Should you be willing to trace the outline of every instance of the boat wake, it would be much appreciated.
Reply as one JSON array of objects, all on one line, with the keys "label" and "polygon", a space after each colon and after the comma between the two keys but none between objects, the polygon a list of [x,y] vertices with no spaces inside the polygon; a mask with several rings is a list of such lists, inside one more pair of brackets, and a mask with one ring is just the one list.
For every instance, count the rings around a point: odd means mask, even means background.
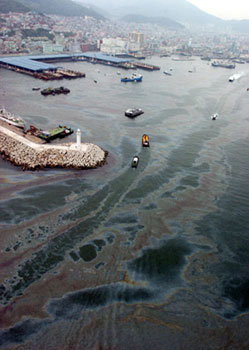
[{"label": "boat wake", "polygon": [[243,72],[238,72],[240,73],[235,73],[235,74],[229,77],[229,81],[232,82],[239,79],[246,74]]}]

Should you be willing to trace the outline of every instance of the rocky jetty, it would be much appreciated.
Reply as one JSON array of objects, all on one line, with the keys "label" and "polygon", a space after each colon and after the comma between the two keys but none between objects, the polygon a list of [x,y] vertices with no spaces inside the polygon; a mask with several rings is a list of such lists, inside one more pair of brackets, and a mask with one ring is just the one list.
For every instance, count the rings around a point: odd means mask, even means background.
[{"label": "rocky jetty", "polygon": [[73,168],[78,169],[95,168],[101,166],[106,162],[107,152],[103,150],[98,146],[93,144],[85,143],[78,144],[72,143],[57,145],[37,144],[14,132],[0,125],[0,152],[3,158],[10,161],[15,165],[20,166],[24,169],[35,170],[35,169],[60,167],[63,168]]}]

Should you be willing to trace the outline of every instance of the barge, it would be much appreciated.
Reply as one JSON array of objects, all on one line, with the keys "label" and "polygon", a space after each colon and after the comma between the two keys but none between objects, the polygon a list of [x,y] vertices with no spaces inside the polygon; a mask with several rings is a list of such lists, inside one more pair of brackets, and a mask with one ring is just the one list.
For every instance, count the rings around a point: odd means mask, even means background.
[{"label": "barge", "polygon": [[74,132],[72,128],[71,127],[63,126],[60,125],[57,127],[47,131],[40,129],[39,129],[32,125],[31,124],[29,130],[26,131],[26,134],[29,134],[40,138],[48,142],[53,139],[58,138],[62,138],[71,134]]}]

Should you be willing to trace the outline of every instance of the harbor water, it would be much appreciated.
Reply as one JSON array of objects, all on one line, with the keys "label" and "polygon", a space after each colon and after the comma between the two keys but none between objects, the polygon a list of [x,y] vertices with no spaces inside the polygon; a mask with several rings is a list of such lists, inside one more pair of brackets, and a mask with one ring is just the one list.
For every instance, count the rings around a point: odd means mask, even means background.
[{"label": "harbor water", "polygon": [[[0,349],[45,350],[122,349],[245,349],[249,342],[248,330],[249,290],[249,162],[249,139],[248,88],[249,64],[237,65],[235,70],[214,67],[197,57],[194,61],[174,61],[169,57],[153,57],[145,61],[161,67],[160,72],[137,71],[144,76],[142,83],[121,83],[119,79],[133,71],[121,71],[121,77],[115,68],[83,62],[59,63],[64,68],[87,73],[83,79],[46,82],[7,70],[0,69],[0,105],[23,118],[27,123],[48,131],[59,124],[72,127],[75,131],[65,142],[76,142],[76,130],[81,129],[81,141],[96,144],[108,152],[107,164],[100,168],[92,170],[47,169],[38,171],[23,171],[4,160],[0,159]],[[32,87],[57,87],[62,85],[71,90],[67,95],[43,96]],[[127,108],[142,108],[145,113],[131,120],[123,114]],[[142,134],[149,134],[150,148],[142,148]],[[131,162],[134,155],[139,157],[138,168],[131,168]],[[240,78],[229,83],[229,77],[236,72]],[[218,113],[218,120],[211,120],[212,113]],[[163,70],[172,72],[171,76],[163,74]]]}]

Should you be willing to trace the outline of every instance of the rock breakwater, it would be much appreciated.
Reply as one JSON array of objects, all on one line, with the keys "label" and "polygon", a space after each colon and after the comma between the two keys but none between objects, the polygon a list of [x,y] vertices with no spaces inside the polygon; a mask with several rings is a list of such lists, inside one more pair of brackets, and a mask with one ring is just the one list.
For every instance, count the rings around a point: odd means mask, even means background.
[{"label": "rock breakwater", "polygon": [[108,153],[95,144],[85,143],[79,145],[72,143],[57,145],[51,145],[37,144],[14,132],[0,125],[0,152],[3,158],[18,166],[20,166],[25,170],[32,170],[44,168],[52,168],[56,167],[81,169],[94,168],[101,166],[106,162],[106,158]]}]

